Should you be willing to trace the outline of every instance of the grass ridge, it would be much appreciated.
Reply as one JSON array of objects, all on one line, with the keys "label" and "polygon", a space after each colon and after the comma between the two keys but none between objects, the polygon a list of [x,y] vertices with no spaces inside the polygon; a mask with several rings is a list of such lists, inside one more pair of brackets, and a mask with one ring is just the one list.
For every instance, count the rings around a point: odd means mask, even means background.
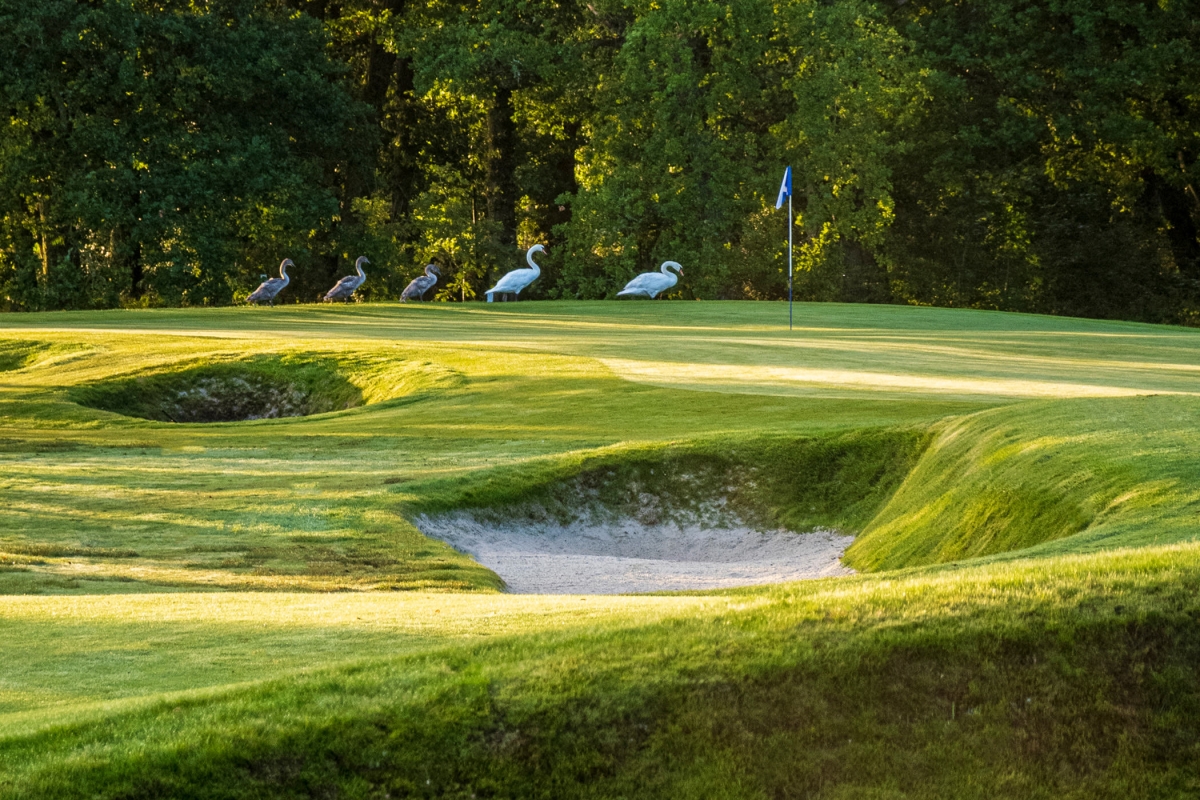
[{"label": "grass ridge", "polygon": [[217,798],[323,796],[687,797],[848,796],[1068,798],[1172,797],[1200,787],[1200,684],[1193,666],[1200,653],[1200,606],[1189,586],[1200,580],[1200,546],[1190,545],[998,565],[906,577],[876,576],[732,592],[725,606],[645,625],[603,625],[590,630],[502,637],[479,644],[464,643],[402,658],[339,667],[171,707],[122,714],[89,729],[50,731],[0,744],[0,754],[14,768],[0,779],[0,797],[142,797]]}]

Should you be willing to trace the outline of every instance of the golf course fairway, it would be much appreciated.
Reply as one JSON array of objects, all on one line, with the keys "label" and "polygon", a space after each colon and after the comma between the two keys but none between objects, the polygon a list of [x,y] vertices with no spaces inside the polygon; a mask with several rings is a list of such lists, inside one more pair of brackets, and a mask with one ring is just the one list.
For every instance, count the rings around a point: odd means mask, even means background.
[{"label": "golf course fairway", "polygon": [[[791,332],[782,304],[739,302],[524,302],[499,304],[382,304],[7,314],[0,325],[0,798],[1121,798],[1200,797],[1200,331],[1140,324],[916,307],[801,303]],[[842,561],[855,575],[717,591],[628,595],[509,594],[495,571],[417,529],[419,519],[462,513],[515,525],[593,514],[632,519],[650,510],[658,522],[726,513],[762,530],[853,534]]]}]

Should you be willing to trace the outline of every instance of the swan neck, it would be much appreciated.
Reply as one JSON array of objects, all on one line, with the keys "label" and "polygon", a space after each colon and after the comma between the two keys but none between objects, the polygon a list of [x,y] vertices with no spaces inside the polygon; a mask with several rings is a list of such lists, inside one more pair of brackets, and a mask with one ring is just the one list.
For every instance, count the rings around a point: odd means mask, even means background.
[{"label": "swan neck", "polygon": [[670,285],[673,286],[677,284],[678,280],[678,275],[673,270],[682,268],[676,262],[668,261],[663,263],[660,269],[662,273],[670,279]]},{"label": "swan neck", "polygon": [[287,274],[287,270],[288,266],[285,262],[280,267],[281,278],[286,282],[290,280]]},{"label": "swan neck", "polygon": [[530,248],[526,255],[527,261],[530,267],[534,272],[536,277],[540,275],[540,268],[533,259],[533,248]]}]

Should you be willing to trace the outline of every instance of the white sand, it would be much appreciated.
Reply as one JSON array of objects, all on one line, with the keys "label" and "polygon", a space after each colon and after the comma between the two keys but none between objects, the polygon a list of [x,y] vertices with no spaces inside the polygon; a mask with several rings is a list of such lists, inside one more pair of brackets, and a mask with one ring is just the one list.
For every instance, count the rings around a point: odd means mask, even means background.
[{"label": "white sand", "polygon": [[567,525],[543,522],[485,522],[463,512],[433,517],[420,517],[414,522],[424,534],[444,541],[495,571],[514,593],[578,593],[603,594],[735,587],[850,574],[854,571],[841,565],[840,557],[853,538],[827,529],[801,534],[781,530],[764,532],[741,526],[721,527],[670,524],[646,525],[629,518],[607,524],[581,520]]}]

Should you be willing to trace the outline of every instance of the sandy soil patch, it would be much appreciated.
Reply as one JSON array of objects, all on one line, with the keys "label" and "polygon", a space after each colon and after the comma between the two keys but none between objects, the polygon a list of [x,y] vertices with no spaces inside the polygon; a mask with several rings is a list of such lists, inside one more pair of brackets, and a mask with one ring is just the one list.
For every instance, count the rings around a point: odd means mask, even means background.
[{"label": "sandy soil patch", "polygon": [[496,522],[479,520],[466,512],[415,519],[416,526],[426,535],[447,542],[496,572],[514,593],[578,593],[599,594],[723,588],[850,574],[854,571],[840,564],[840,557],[853,538],[828,529],[799,534],[784,530],[760,531],[745,527],[708,527],[692,524],[647,525],[631,519],[602,523],[581,520],[567,525],[550,522]]}]

